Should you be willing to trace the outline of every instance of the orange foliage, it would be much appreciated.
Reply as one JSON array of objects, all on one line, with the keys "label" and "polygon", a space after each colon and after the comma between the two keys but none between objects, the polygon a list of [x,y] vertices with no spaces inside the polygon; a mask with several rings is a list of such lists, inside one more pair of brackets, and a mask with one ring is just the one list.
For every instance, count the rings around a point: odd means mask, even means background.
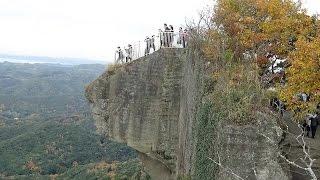
[{"label": "orange foliage", "polygon": [[302,11],[299,5],[290,0],[218,0],[217,7],[216,5],[214,20],[219,28],[221,28],[230,38],[229,44],[230,48],[234,50],[236,55],[248,50],[252,50],[256,52],[263,44],[272,43],[274,53],[279,55],[286,54],[289,48],[288,39],[304,32],[303,29],[311,25],[311,19],[306,17],[301,11]]},{"label": "orange foliage", "polygon": [[265,56],[259,55],[261,56],[258,56],[256,61],[257,61],[258,66],[261,68],[266,68],[268,63],[269,62],[267,57]]},{"label": "orange foliage", "polygon": [[[302,112],[306,112],[309,110],[315,110],[316,105],[320,102],[320,93],[319,95],[320,87],[320,36],[312,41],[310,41],[304,38],[299,38],[296,44],[297,50],[293,51],[289,54],[289,59],[292,65],[287,71],[288,81],[286,86],[282,88],[280,94],[282,99],[286,101],[291,109],[298,109]],[[299,93],[305,93],[311,96],[310,101],[306,102],[301,101],[297,101],[295,97]]]},{"label": "orange foliage", "polygon": [[[257,55],[257,62],[260,68],[266,68],[268,61],[264,56],[267,52],[271,52],[290,61],[291,66],[286,69],[286,76],[288,80],[285,87],[281,88],[281,98],[287,102],[289,108],[305,111],[314,109],[315,105],[320,102],[319,94],[320,88],[320,59],[320,24],[319,19],[308,15],[298,2],[291,0],[217,0],[213,20],[215,27],[209,30],[208,35],[208,41],[203,50],[208,57],[217,60],[224,56],[219,54],[227,52],[227,50],[231,50],[233,55],[238,58],[245,52],[249,52]],[[312,96],[309,102],[305,103],[293,100],[298,93],[306,93]]]}]

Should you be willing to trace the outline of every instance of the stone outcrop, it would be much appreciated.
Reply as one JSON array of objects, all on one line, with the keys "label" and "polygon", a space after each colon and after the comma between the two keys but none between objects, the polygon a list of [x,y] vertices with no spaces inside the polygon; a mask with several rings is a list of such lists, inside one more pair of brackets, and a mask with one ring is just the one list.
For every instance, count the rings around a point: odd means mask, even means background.
[{"label": "stone outcrop", "polygon": [[[217,159],[217,151],[225,167],[231,169],[242,177],[249,179],[272,179],[287,180],[288,176],[278,162],[277,155],[279,147],[270,145],[264,137],[256,136],[260,132],[267,135],[275,142],[279,142],[281,135],[271,126],[275,126],[275,119],[261,112],[256,125],[239,126],[221,123],[217,123],[211,127],[215,119],[210,114],[210,110],[203,110],[205,102],[206,86],[206,65],[198,51],[181,49],[162,49],[152,54],[122,66],[112,71],[107,71],[87,87],[86,92],[87,98],[91,104],[94,118],[99,132],[116,141],[125,143],[139,152],[140,158],[153,179],[159,179],[163,180],[181,178],[204,179],[237,179],[231,174],[226,172],[224,168],[216,166],[217,165],[208,158]],[[206,126],[201,128],[198,126]]]},{"label": "stone outcrop", "polygon": [[[185,62],[185,50],[177,50],[168,49],[158,51],[147,57],[142,58],[117,69],[115,74],[111,75],[107,73],[103,75],[91,84],[87,90],[87,96],[93,107],[93,115],[96,120],[99,131],[115,141],[122,142],[137,150],[146,164],[155,164],[156,160],[162,167],[152,168],[152,166],[146,167],[149,172],[153,172],[153,178],[160,177],[159,179],[167,179],[173,175],[176,167],[177,151],[179,140],[179,122],[181,94],[181,87],[183,72],[183,65]],[[156,169],[163,169],[156,173]]]},{"label": "stone outcrop", "polygon": [[[272,121],[275,117],[264,113],[258,112],[254,126],[250,125],[239,126],[229,125],[222,125],[223,131],[217,131],[218,138],[216,143],[220,144],[215,148],[221,159],[222,165],[232,170],[232,172],[245,179],[272,180],[284,180],[289,179],[290,175],[284,168],[288,166],[281,166],[279,162],[278,155],[279,151],[278,144],[281,140],[282,136],[282,130],[277,125],[275,121]],[[235,175],[225,171],[220,171],[216,179],[234,179]]]}]

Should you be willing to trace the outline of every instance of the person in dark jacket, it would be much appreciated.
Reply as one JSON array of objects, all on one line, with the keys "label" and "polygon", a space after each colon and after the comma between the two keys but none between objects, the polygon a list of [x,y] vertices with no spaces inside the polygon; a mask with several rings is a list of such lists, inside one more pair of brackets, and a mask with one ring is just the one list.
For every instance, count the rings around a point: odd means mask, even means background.
[{"label": "person in dark jacket", "polygon": [[169,47],[172,47],[173,46],[174,36],[174,29],[172,25],[169,25],[169,30],[170,28],[169,33]]},{"label": "person in dark jacket", "polygon": [[305,122],[303,124],[304,132],[304,136],[309,137],[311,122],[311,118],[313,117],[312,114],[310,118],[310,116],[306,117]]},{"label": "person in dark jacket", "polygon": [[151,39],[148,37],[146,37],[145,42],[146,42],[145,55],[145,56],[149,55],[151,46]]},{"label": "person in dark jacket", "polygon": [[153,49],[153,52],[156,51],[155,42],[155,35],[152,35],[152,36],[150,40],[150,49]]},{"label": "person in dark jacket", "polygon": [[316,117],[312,117],[311,120],[311,130],[313,140],[315,137],[316,132],[317,128],[317,127],[319,124],[320,119],[320,115],[318,114],[317,113]]},{"label": "person in dark jacket", "polygon": [[170,33],[171,30],[166,23],[165,25],[164,23],[164,40],[165,38],[164,45],[165,47],[169,47],[170,41],[170,37],[171,31]]}]

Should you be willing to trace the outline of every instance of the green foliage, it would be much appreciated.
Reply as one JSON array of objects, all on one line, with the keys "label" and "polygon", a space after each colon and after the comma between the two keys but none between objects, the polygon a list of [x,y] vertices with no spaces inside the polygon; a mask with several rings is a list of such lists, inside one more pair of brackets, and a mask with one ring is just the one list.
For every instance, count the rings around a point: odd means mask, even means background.
[{"label": "green foliage", "polygon": [[213,105],[211,102],[207,102],[202,104],[200,108],[197,117],[198,115],[198,123],[196,127],[196,132],[197,132],[196,136],[197,142],[196,147],[195,170],[194,180],[195,179],[210,180],[214,180],[215,178],[216,165],[208,158],[214,158],[214,132],[216,124],[216,120],[213,117]]},{"label": "green foliage", "polygon": [[191,180],[192,179],[191,176],[181,175],[177,177],[177,180]]},{"label": "green foliage", "polygon": [[126,162],[122,162],[120,163],[114,162],[109,164],[105,162],[93,163],[85,165],[82,165],[76,166],[70,169],[66,172],[62,174],[57,177],[57,180],[64,179],[76,179],[81,180],[102,179],[109,180],[113,179],[116,180],[133,178],[134,179],[140,179],[142,175],[137,175],[137,174],[141,173],[143,168],[141,164],[137,159],[133,159]]},{"label": "green foliage", "polygon": [[207,83],[211,84],[212,89],[205,97],[198,110],[195,136],[196,142],[195,169],[195,174],[193,179],[200,179],[209,180],[217,178],[213,175],[218,174],[219,169],[211,159],[217,159],[216,154],[219,147],[214,143],[219,142],[217,131],[221,131],[220,127],[224,124],[232,124],[239,125],[254,124],[256,119],[257,111],[264,111],[264,108],[267,102],[264,89],[260,87],[258,68],[255,63],[245,63],[241,61],[230,63],[226,60],[217,66],[214,70],[213,82],[205,81],[205,87],[208,87]]},{"label": "green foliage", "polygon": [[224,59],[227,61],[232,61],[234,57],[234,54],[232,50],[229,49],[225,51],[227,52],[224,53]]},{"label": "green foliage", "polygon": [[217,83],[215,85],[213,93],[211,93],[210,98],[215,105],[214,109],[223,117],[224,121],[235,124],[242,125],[252,123],[256,119],[255,117],[257,110],[262,111],[268,102],[265,95],[265,91],[260,85],[259,77],[258,72],[258,68],[255,63],[234,62],[234,63],[220,67],[217,71],[216,79]]},{"label": "green foliage", "polygon": [[[137,180],[150,180],[150,176],[146,175],[141,164],[139,160],[133,159],[125,162],[116,162],[108,163],[104,161],[93,163],[82,165],[76,165],[70,168],[62,174],[48,175],[30,175],[26,176],[22,175],[18,176],[11,176],[10,179],[21,180],[50,180],[54,179],[59,180],[71,179],[84,180],[97,180],[95,179],[104,180],[124,180],[128,179]],[[1,180],[1,175],[0,178]]]},{"label": "green foliage", "polygon": [[23,123],[18,125],[2,128],[0,128],[0,134],[4,134],[7,138],[0,141],[0,172],[9,175],[26,175],[30,173],[25,167],[26,162],[30,160],[36,161],[41,170],[40,174],[58,174],[62,173],[72,166],[73,162],[84,164],[105,160],[112,161],[124,161],[129,159],[135,157],[135,153],[129,148],[120,144],[105,140],[105,142],[101,144],[100,140],[102,137],[91,130],[85,128],[91,121],[85,121],[78,124],[76,123],[71,123],[65,124],[54,121],[50,122],[38,122],[28,123],[25,127]]},{"label": "green foliage", "polygon": [[101,65],[87,65],[69,66],[50,64],[18,64],[4,62],[6,63],[0,63],[0,104],[2,111],[0,114],[8,118],[12,119],[16,117],[23,118],[33,114],[39,114],[48,119],[58,116],[67,116],[75,113],[90,114],[90,110],[83,94],[85,85],[93,80],[105,70],[105,66]]},{"label": "green foliage", "polygon": [[18,179],[50,179],[49,175],[62,174],[70,170],[74,164],[78,164],[80,169],[90,163],[96,163],[102,161],[118,161],[122,162],[136,157],[135,152],[130,148],[124,145],[107,140],[95,132],[94,122],[91,116],[90,109],[83,94],[85,85],[96,78],[100,74],[104,71],[105,67],[102,65],[89,65],[69,66],[46,64],[26,64],[0,63],[0,131],[0,180],[2,175],[12,176]]}]

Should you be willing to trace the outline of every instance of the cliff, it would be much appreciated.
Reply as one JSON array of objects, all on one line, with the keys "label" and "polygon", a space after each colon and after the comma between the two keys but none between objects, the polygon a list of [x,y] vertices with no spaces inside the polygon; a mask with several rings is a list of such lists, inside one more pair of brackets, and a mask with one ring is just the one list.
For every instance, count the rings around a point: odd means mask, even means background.
[{"label": "cliff", "polygon": [[[87,98],[91,104],[94,118],[99,132],[116,141],[125,143],[138,151],[145,167],[153,179],[159,179],[163,180],[180,178],[205,179],[236,179],[234,174],[250,179],[289,179],[285,169],[280,164],[276,154],[279,152],[278,146],[271,144],[262,136],[256,134],[266,134],[275,142],[280,142],[282,134],[278,131],[275,117],[263,111],[256,113],[254,124],[238,125],[221,121],[215,111],[214,102],[208,100],[207,95],[214,85],[208,65],[203,59],[199,52],[191,49],[162,49],[148,56],[122,66],[112,71],[107,71],[87,87],[86,92]],[[223,166],[216,166],[219,162]],[[227,169],[232,170],[233,174]]]}]

